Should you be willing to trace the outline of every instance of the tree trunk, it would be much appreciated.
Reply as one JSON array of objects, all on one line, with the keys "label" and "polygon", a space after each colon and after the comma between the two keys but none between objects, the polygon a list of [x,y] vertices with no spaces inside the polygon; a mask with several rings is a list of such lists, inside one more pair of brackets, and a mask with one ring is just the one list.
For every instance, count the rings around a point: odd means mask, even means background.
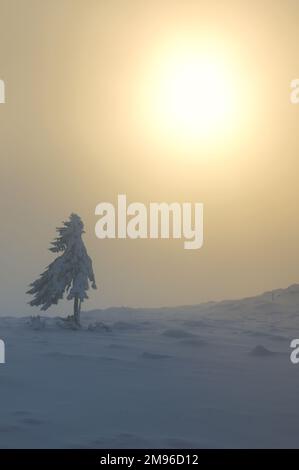
[{"label": "tree trunk", "polygon": [[76,296],[74,299],[74,320],[77,325],[80,326],[80,313],[79,302],[79,298]]}]

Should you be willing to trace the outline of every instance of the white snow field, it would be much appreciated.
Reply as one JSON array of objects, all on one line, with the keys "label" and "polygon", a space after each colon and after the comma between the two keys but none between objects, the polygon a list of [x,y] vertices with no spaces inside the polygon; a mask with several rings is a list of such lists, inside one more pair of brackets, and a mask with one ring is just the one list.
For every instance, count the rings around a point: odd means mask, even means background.
[{"label": "white snow field", "polygon": [[82,330],[67,329],[61,320],[48,316],[33,321],[28,318],[0,317],[0,337],[6,344],[6,364],[0,364],[0,448],[263,448],[277,448],[299,447],[299,367],[290,362],[290,341],[299,337],[299,285],[294,285],[288,288],[241,300],[206,303],[198,306],[156,309],[113,308],[82,313]]}]

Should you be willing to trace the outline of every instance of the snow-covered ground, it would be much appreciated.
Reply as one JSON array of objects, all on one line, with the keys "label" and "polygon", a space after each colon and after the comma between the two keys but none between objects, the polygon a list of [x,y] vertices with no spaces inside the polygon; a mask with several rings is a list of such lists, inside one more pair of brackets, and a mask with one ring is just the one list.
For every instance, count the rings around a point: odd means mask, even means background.
[{"label": "snow-covered ground", "polygon": [[0,366],[0,448],[47,448],[65,447],[69,448],[158,447],[176,448],[253,447],[299,447],[299,367],[290,363],[290,341],[299,337],[299,286],[294,286],[243,300],[206,303],[198,306],[163,309],[138,309],[116,308],[82,313],[83,329],[79,331],[65,328],[61,320],[48,316],[33,322],[28,318],[0,317],[0,336],[6,343],[6,364]]}]

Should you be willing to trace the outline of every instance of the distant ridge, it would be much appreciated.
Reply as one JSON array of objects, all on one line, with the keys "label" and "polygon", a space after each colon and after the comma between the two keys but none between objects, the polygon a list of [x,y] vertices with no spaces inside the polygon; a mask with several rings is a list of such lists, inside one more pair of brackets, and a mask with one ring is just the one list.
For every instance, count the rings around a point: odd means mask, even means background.
[{"label": "distant ridge", "polygon": [[285,288],[280,288],[265,292],[260,294],[242,298],[220,300],[216,301],[208,301],[197,304],[181,305],[176,306],[148,307],[133,307],[119,306],[88,310],[87,313],[92,313],[100,311],[111,312],[120,312],[122,311],[127,313],[131,312],[133,313],[137,311],[149,312],[160,311],[181,311],[185,310],[190,311],[218,307],[222,305],[233,305],[235,306],[243,304],[250,304],[263,302],[268,303],[274,303],[280,305],[299,306],[299,284],[293,284]]}]

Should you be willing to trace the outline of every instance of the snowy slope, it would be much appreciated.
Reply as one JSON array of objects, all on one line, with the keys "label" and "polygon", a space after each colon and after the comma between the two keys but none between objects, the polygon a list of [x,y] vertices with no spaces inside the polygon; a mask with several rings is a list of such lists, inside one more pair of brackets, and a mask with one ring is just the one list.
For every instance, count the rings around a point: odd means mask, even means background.
[{"label": "snowy slope", "polygon": [[299,285],[293,286],[247,299],[208,303],[196,306],[156,309],[140,309],[114,308],[83,313],[83,329],[79,331],[65,328],[65,323],[57,318],[47,317],[32,322],[29,318],[0,317],[0,337],[5,341],[7,363],[0,366],[0,447],[66,447],[70,448],[135,447],[299,447],[299,413],[298,409],[299,367],[290,363],[290,341],[299,336]]}]

